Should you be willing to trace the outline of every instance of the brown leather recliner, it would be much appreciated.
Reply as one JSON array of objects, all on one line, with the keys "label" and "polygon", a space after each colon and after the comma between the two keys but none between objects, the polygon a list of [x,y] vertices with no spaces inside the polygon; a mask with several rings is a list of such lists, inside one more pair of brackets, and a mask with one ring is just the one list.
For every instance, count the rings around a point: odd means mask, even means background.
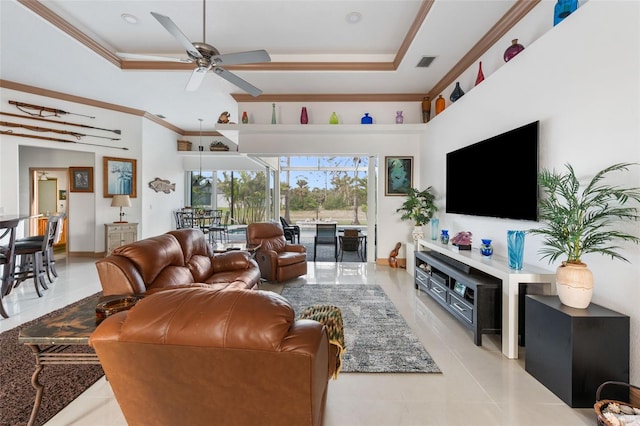
[{"label": "brown leather recliner", "polygon": [[219,289],[230,287],[249,289],[257,288],[260,278],[260,269],[247,251],[234,251],[214,255],[203,232],[194,228],[186,228],[173,231],[116,248],[111,255],[97,261],[96,265],[104,295],[142,294],[160,290],[188,286],[203,286]]},{"label": "brown leather recliner", "polygon": [[97,328],[90,339],[128,424],[133,425],[322,425],[329,379],[335,370],[335,362],[330,362],[330,351],[326,328],[314,320],[294,320],[294,310],[286,299],[270,291],[230,289],[224,291],[202,288],[185,288],[155,293],[145,297],[129,310],[107,317]]},{"label": "brown leather recliner", "polygon": [[251,245],[261,245],[255,257],[260,269],[262,278],[267,280],[280,282],[292,279],[307,274],[306,249],[304,245],[296,244],[289,244],[285,238],[283,229],[280,224],[271,222],[265,222],[263,223],[252,223],[248,225],[247,232],[247,242]]}]

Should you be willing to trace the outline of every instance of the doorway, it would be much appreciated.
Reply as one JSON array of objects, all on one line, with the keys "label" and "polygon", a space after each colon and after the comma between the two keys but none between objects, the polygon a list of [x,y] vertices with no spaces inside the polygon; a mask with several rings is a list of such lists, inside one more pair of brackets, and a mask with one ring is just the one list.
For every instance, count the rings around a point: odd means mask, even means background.
[{"label": "doorway", "polygon": [[29,224],[29,235],[43,235],[45,231],[48,218],[51,215],[64,215],[64,217],[60,222],[62,228],[57,242],[54,246],[54,252],[57,258],[66,257],[68,246],[67,242],[68,232],[68,223],[67,219],[68,203],[68,188],[69,184],[67,168],[30,168],[30,213],[32,217]]}]

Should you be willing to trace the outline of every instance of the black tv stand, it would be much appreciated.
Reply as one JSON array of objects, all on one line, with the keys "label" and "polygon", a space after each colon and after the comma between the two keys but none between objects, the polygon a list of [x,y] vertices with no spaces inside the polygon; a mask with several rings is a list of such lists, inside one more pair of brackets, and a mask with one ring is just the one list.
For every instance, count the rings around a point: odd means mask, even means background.
[{"label": "black tv stand", "polygon": [[501,280],[484,273],[444,255],[433,251],[415,251],[415,287],[424,291],[449,312],[464,325],[472,330],[474,344],[480,346],[482,339],[482,334],[500,334],[502,321],[501,312]]}]

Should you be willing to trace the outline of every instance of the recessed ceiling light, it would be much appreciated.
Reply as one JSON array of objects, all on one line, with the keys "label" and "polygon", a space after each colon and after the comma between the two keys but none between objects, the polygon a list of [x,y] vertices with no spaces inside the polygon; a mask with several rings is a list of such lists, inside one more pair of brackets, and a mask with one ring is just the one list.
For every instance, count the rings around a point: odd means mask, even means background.
[{"label": "recessed ceiling light", "polygon": [[346,15],[346,21],[349,23],[353,24],[357,23],[361,21],[362,17],[361,13],[357,12],[351,12]]},{"label": "recessed ceiling light", "polygon": [[135,16],[127,13],[123,13],[121,16],[122,19],[126,22],[130,24],[134,25],[138,23],[138,18]]}]

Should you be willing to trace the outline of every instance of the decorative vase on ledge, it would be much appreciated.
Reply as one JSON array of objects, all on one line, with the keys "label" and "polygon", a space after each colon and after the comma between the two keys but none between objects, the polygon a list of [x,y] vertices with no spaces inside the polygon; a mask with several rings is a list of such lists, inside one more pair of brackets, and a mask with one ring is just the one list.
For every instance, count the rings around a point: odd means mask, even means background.
[{"label": "decorative vase on ledge", "polygon": [[460,86],[460,82],[456,82],[455,88],[454,89],[450,96],[450,100],[451,102],[455,102],[465,94],[465,93]]},{"label": "decorative vase on ledge", "polygon": [[516,270],[521,270],[523,267],[524,241],[525,241],[525,231],[508,230],[507,233],[507,238],[508,258],[509,268]]},{"label": "decorative vase on ledge", "polygon": [[439,219],[437,218],[432,218],[430,221],[430,225],[431,239],[435,241],[436,240],[438,239]]},{"label": "decorative vase on ledge", "polygon": [[369,116],[369,113],[364,113],[364,115],[361,119],[361,124],[372,124],[372,117]]},{"label": "decorative vase on ledge", "polygon": [[447,245],[449,241],[449,235],[448,230],[444,229],[442,231],[441,229],[440,241],[442,244]]},{"label": "decorative vase on ledge", "polygon": [[511,46],[508,47],[505,51],[503,57],[504,61],[507,62],[509,61],[523,50],[524,50],[524,46],[518,43],[518,39],[513,39],[512,42]]},{"label": "decorative vase on ledge", "polygon": [[480,246],[480,251],[481,255],[486,256],[491,256],[493,253],[493,248],[491,242],[493,241],[489,239],[481,239],[482,244]]}]

